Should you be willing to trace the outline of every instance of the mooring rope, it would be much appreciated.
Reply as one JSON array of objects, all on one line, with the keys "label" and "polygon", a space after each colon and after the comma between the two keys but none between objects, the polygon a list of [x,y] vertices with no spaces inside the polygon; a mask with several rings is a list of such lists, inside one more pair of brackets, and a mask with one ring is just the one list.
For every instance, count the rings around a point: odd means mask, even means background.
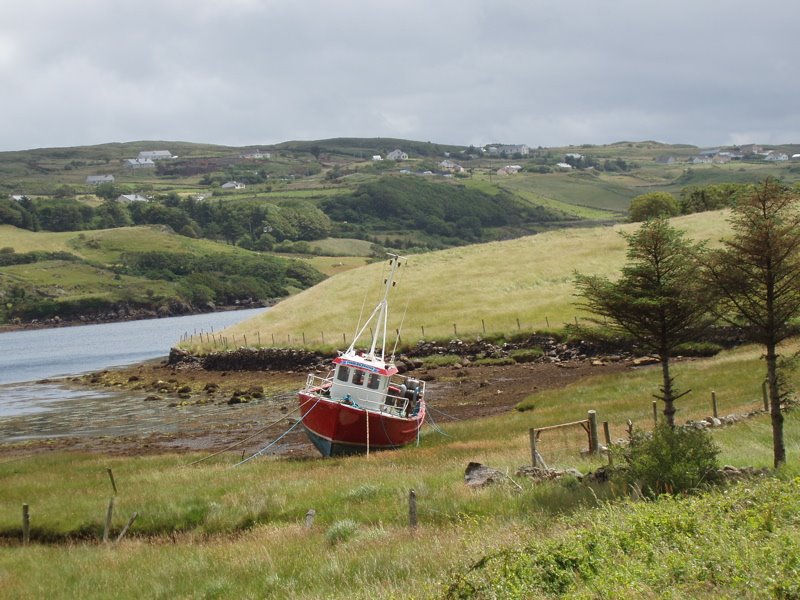
[{"label": "mooring rope", "polygon": [[265,451],[276,444],[287,435],[302,422],[305,417],[314,409],[321,400],[319,397],[314,404],[305,414],[301,415],[300,419],[295,423],[291,427],[272,442],[247,458],[235,464],[234,466],[239,466],[259,456]]},{"label": "mooring rope", "polygon": [[215,453],[189,463],[185,466],[191,466],[212,458],[237,447],[257,436],[261,434],[265,431],[283,420],[300,409],[299,404],[295,409],[269,424],[258,431],[231,445]]},{"label": "mooring rope", "polygon": [[452,437],[441,429],[435,422],[431,412],[427,410],[426,414],[427,420],[429,420],[432,428],[438,433],[447,437]]}]

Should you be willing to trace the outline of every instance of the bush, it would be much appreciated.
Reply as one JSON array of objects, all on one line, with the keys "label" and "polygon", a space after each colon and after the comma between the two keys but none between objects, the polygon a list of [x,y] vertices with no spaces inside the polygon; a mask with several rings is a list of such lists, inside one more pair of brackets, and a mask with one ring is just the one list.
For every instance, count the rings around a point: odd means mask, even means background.
[{"label": "bush", "polygon": [[652,218],[677,216],[681,212],[678,203],[672,195],[666,192],[652,192],[638,196],[633,199],[629,208],[629,217],[631,222],[641,222]]},{"label": "bush", "polygon": [[622,450],[622,457],[628,467],[620,472],[627,483],[639,486],[645,495],[653,497],[666,493],[673,494],[691,492],[705,483],[711,482],[718,467],[717,458],[720,450],[706,431],[692,428],[671,428],[666,425],[660,425],[651,433],[640,431],[634,431],[628,447]]},{"label": "bush", "polygon": [[688,342],[677,347],[673,353],[675,355],[698,357],[710,357],[715,355],[722,351],[722,346],[712,342]]},{"label": "bush", "polygon": [[450,366],[461,363],[462,359],[459,355],[448,354],[446,355],[433,355],[422,357],[421,360],[426,367],[433,367]]},{"label": "bush", "polygon": [[332,545],[347,541],[353,537],[357,531],[358,525],[355,521],[348,519],[347,519],[334,522],[326,532],[326,540]]}]

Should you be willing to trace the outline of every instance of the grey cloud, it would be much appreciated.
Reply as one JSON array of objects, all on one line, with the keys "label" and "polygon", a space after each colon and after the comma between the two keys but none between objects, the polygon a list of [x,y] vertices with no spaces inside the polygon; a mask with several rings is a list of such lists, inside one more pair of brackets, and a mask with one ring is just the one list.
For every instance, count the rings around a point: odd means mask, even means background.
[{"label": "grey cloud", "polygon": [[251,144],[342,136],[400,137],[463,144],[499,141],[537,146],[611,142],[623,139],[651,139],[707,145],[749,141],[769,143],[798,141],[800,129],[796,99],[800,90],[793,66],[800,46],[794,31],[800,8],[793,0],[723,1],[576,0],[568,3],[522,0],[378,3],[365,0],[234,0],[88,1],[64,3],[31,0],[5,8],[0,27],[0,86],[4,90],[0,150],[156,138],[236,144]]}]

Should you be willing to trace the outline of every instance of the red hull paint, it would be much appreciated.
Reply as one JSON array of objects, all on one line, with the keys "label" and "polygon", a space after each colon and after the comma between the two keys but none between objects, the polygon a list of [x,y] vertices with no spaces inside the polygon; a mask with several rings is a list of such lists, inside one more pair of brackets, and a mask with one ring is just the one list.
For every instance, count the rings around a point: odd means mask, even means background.
[{"label": "red hull paint", "polygon": [[[299,399],[303,423],[308,432],[338,448],[335,454],[364,452],[368,449],[375,450],[396,448],[415,441],[425,417],[425,402],[420,403],[419,413],[412,418],[402,418],[382,413],[371,412],[355,407],[301,393]],[[369,418],[369,442],[367,445],[367,418]]]}]

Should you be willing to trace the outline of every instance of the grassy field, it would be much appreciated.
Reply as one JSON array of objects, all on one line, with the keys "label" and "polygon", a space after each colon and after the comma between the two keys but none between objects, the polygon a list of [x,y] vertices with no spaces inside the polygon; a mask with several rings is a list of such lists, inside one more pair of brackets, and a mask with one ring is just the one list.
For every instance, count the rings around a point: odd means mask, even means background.
[{"label": "grassy field", "polygon": [[[624,376],[602,375],[571,387],[532,395],[533,410],[446,425],[446,436],[427,428],[419,446],[359,457],[297,460],[264,458],[234,468],[238,455],[227,455],[190,467],[191,456],[149,456],[134,458],[58,453],[0,461],[0,531],[6,542],[0,545],[0,596],[17,598],[186,597],[407,598],[438,597],[451,578],[482,557],[537,541],[555,543],[565,534],[564,516],[575,515],[575,534],[595,522],[612,522],[631,512],[630,506],[605,503],[621,489],[571,480],[540,485],[513,475],[517,467],[529,462],[528,428],[582,418],[591,407],[618,432],[627,418],[646,426],[650,418],[650,398],[661,377],[658,368],[642,368]],[[695,391],[680,402],[680,419],[708,414],[707,391],[715,385],[726,412],[744,412],[758,405],[763,365],[757,348],[743,348],[714,358],[682,362],[676,372],[677,381]],[[721,464],[770,466],[769,420],[763,416],[712,433],[722,449]],[[134,511],[140,513],[127,540],[112,548],[98,543],[111,491],[106,469],[112,467],[118,489],[112,531],[116,535]],[[510,472],[513,481],[474,491],[463,484],[463,471],[470,460]],[[789,463],[785,477],[800,475],[796,458],[800,453],[800,411],[787,413],[786,436]],[[30,504],[33,540],[53,542],[19,547],[20,506]],[[407,490],[416,490],[420,525],[414,533],[407,529]],[[563,463],[585,471],[604,463],[601,458],[583,459],[574,447]],[[693,554],[713,552],[713,546],[682,549],[682,563],[689,563]],[[312,507],[317,514],[312,528],[304,528],[305,514]],[[758,578],[752,585],[752,598],[765,595]],[[711,582],[705,595],[718,598]]]},{"label": "grassy field", "polygon": [[[468,336],[509,333],[521,329],[559,328],[584,316],[575,308],[574,271],[614,276],[625,261],[625,243],[618,231],[634,231],[635,225],[618,225],[613,227],[564,230],[503,242],[484,244],[413,256],[399,273],[397,291],[392,301],[393,318],[390,323],[391,329],[402,328],[402,339],[412,344],[422,337]],[[274,334],[277,343],[301,345],[304,336],[308,346],[318,346],[324,341],[351,339],[364,302],[369,311],[379,297],[387,263],[381,262],[343,273],[280,303],[260,317],[234,326],[230,332],[238,334],[260,334],[261,339],[269,341]],[[696,239],[718,240],[728,228],[723,213],[703,213],[675,219],[674,224]]]}]

